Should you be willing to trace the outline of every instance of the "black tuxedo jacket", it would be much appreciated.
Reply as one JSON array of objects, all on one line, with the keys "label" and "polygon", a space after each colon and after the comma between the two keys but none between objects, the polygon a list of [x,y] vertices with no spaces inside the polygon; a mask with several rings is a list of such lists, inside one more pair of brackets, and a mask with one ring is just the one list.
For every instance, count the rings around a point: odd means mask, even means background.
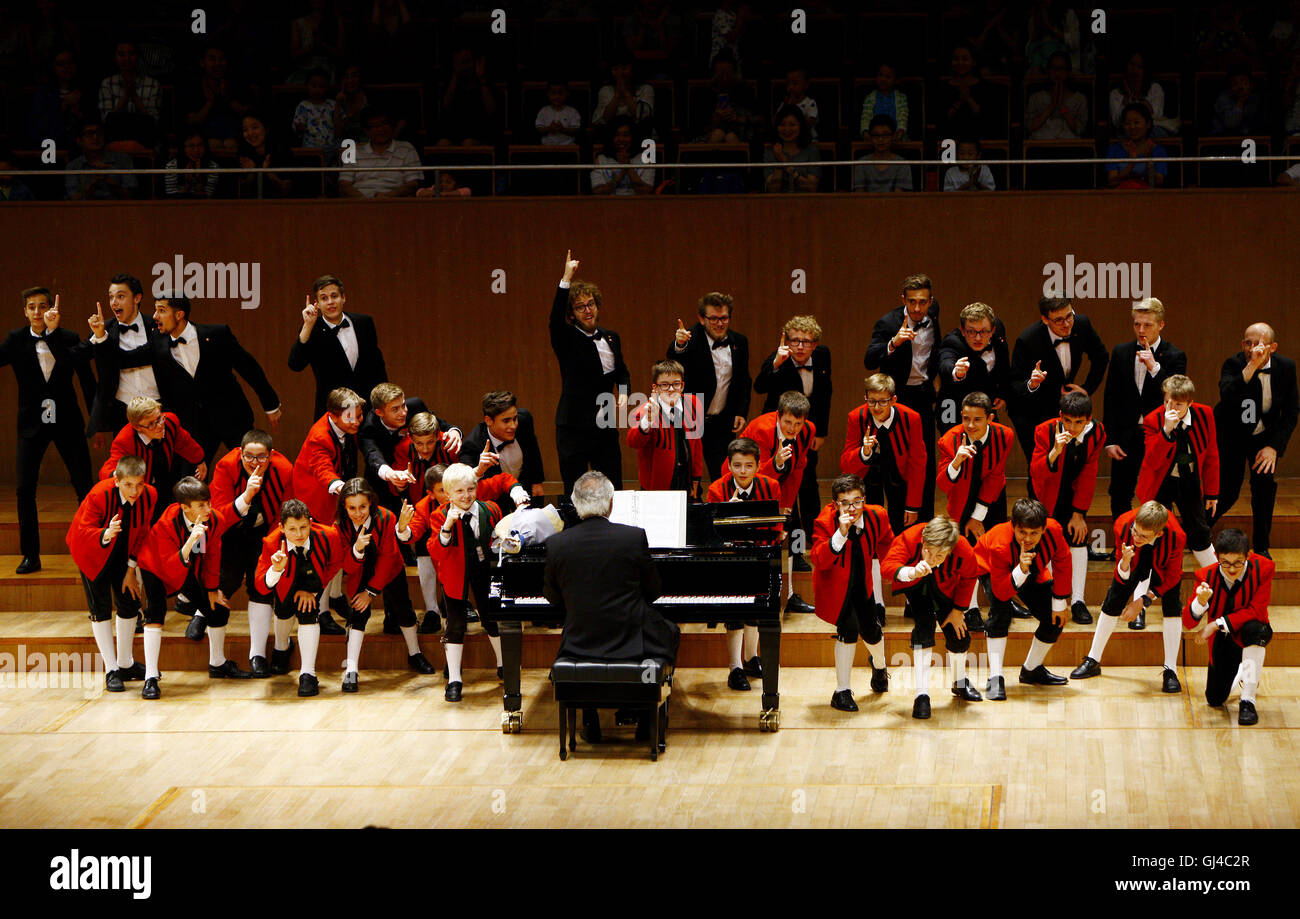
[{"label": "black tuxedo jacket", "polygon": [[[391,493],[386,482],[380,479],[378,474],[381,467],[386,464],[391,466],[398,443],[408,432],[407,425],[393,432],[385,426],[376,413],[370,412],[361,424],[357,437],[365,462],[365,477],[375,489],[381,498]],[[417,414],[430,411],[420,397],[406,397],[407,422]],[[440,432],[451,430],[454,426],[441,415],[435,412]]]},{"label": "black tuxedo jacket", "polygon": [[603,371],[595,339],[567,320],[569,288],[557,288],[549,318],[550,340],[560,368],[562,388],[555,419],[557,425],[596,428],[602,395],[614,393],[615,387],[627,388],[630,384],[630,375],[621,351],[621,340],[617,332],[597,326],[597,337],[604,335],[613,353],[615,366],[611,374],[606,375]]},{"label": "black tuxedo jacket", "polygon": [[[280,406],[279,397],[257,360],[240,344],[228,325],[188,323],[183,335],[187,340],[197,335],[201,357],[195,374],[192,378],[173,356],[170,335],[161,335],[144,347],[149,350],[164,408],[177,414],[186,430],[207,448],[220,440],[230,446],[237,446],[245,433],[255,427],[253,411],[235,374],[239,374],[255,392],[264,411],[271,411]],[[125,367],[132,359],[132,352],[123,354]]]},{"label": "black tuxedo jacket", "polygon": [[[522,454],[522,465],[518,479],[521,485],[530,492],[534,485],[544,483],[545,479],[542,456],[536,434],[533,416],[527,410],[519,409],[515,440],[520,446]],[[486,422],[480,422],[462,442],[459,461],[473,467],[477,465],[480,456],[490,441]],[[502,472],[499,464],[491,467],[483,474],[485,478]]]},{"label": "black tuxedo jacket", "polygon": [[649,551],[644,529],[610,522],[606,517],[590,517],[564,529],[547,540],[543,593],[550,605],[565,614],[563,631],[558,655],[598,661],[640,661],[648,658],[675,661],[679,633],[677,627],[665,619],[651,604],[660,594],[661,580]]},{"label": "black tuxedo jacket", "polygon": [[325,413],[328,393],[336,388],[345,387],[351,389],[363,398],[368,406],[371,389],[380,383],[389,381],[383,355],[379,347],[374,320],[367,315],[345,311],[344,315],[354,327],[358,345],[358,357],[356,367],[351,367],[335,333],[329,329],[323,317],[318,318],[305,345],[296,338],[289,354],[288,365],[292,371],[300,372],[310,367],[317,383],[313,418],[318,418]]},{"label": "black tuxedo jacket", "polygon": [[102,431],[110,431],[115,435],[117,431],[108,415],[108,406],[115,400],[119,384],[120,370],[126,367],[138,367],[151,363],[150,353],[145,350],[152,341],[162,337],[152,319],[140,312],[135,321],[141,324],[147,339],[146,345],[129,352],[120,349],[120,328],[116,318],[110,318],[105,324],[106,341],[98,344],[87,343],[91,347],[96,367],[98,382],[94,404],[91,408],[87,428],[87,437]]},{"label": "black tuxedo jacket", "polygon": [[[1012,396],[1009,400],[1013,422],[1018,429],[1026,426],[1031,433],[1036,425],[1058,414],[1061,389],[1065,384],[1078,382],[1083,355],[1087,356],[1089,370],[1081,385],[1090,395],[1096,392],[1104,377],[1110,358],[1104,344],[1086,316],[1076,314],[1069,345],[1072,367],[1068,377],[1063,372],[1047,325],[1040,320],[1023,330],[1018,337],[1012,355],[1010,383]],[[1041,368],[1049,374],[1035,392],[1028,391],[1029,377],[1036,363],[1041,362]]]},{"label": "black tuxedo jacket", "polygon": [[30,325],[11,332],[0,345],[0,366],[11,365],[18,384],[17,430],[20,436],[29,437],[41,428],[46,400],[53,400],[55,408],[54,423],[58,425],[75,425],[79,430],[84,423],[73,384],[74,375],[79,380],[88,408],[93,406],[96,393],[95,377],[90,367],[91,349],[75,332],[61,328],[42,336],[55,360],[49,381],[44,378],[36,351],[37,339],[31,335]]},{"label": "black tuxedo jacket", "polygon": [[[888,353],[888,344],[903,325],[906,307],[899,305],[880,318],[874,326],[871,340],[864,357],[864,366],[870,372],[883,372],[893,379],[899,392],[906,387],[911,372],[912,358],[912,342],[905,342],[892,353]],[[934,345],[931,350],[927,370],[927,381],[932,381],[938,376],[940,346],[943,339],[939,321],[940,309],[937,298],[931,304],[926,316],[934,330]]]},{"label": "black tuxedo jacket", "polygon": [[1142,417],[1163,404],[1164,399],[1161,385],[1170,375],[1185,374],[1187,363],[1186,354],[1163,338],[1155,352],[1155,357],[1160,366],[1160,373],[1154,377],[1147,373],[1142,391],[1138,392],[1134,378],[1134,364],[1138,348],[1136,340],[1125,341],[1113,348],[1104,394],[1104,425],[1107,437],[1107,445],[1119,445],[1128,453],[1143,449]]},{"label": "black tuxedo jacket", "polygon": [[[829,426],[830,408],[832,392],[831,355],[829,348],[819,344],[814,350],[811,359],[813,367],[813,384],[810,397],[811,409],[808,419],[813,422],[817,437],[825,437]],[[774,371],[773,366],[776,354],[775,350],[764,361],[754,383],[755,390],[765,395],[763,412],[777,411],[780,396],[787,391],[803,392],[801,373],[795,366],[793,358],[789,358]]]},{"label": "black tuxedo jacket", "polygon": [[[1010,358],[1005,327],[1001,319],[994,319],[994,333],[990,344],[995,356],[994,369],[990,371],[982,356],[971,349],[958,328],[946,335],[940,344],[938,373],[940,402],[949,399],[955,400],[958,417],[962,399],[970,392],[984,392],[992,399],[1000,398],[1010,403]],[[957,361],[964,356],[969,362],[968,372],[962,381],[952,379],[952,371]]]},{"label": "black tuxedo jacket", "polygon": [[1248,384],[1242,380],[1242,372],[1247,362],[1246,356],[1239,352],[1224,362],[1219,385],[1221,399],[1215,409],[1215,418],[1221,453],[1228,449],[1237,454],[1244,453],[1258,421],[1264,421],[1264,435],[1280,457],[1284,453],[1300,415],[1300,392],[1297,388],[1296,362],[1274,352],[1270,360],[1271,409],[1266,415],[1262,410],[1262,385],[1258,371]]},{"label": "black tuxedo jacket", "polygon": [[[666,359],[679,361],[685,370],[684,381],[686,391],[698,394],[706,411],[716,392],[717,386],[716,374],[712,357],[712,341],[703,322],[698,322],[691,329],[691,337],[685,349],[680,352],[676,350],[675,341],[668,344]],[[748,418],[752,394],[752,382],[749,369],[749,349],[746,337],[734,331],[728,331],[727,344],[730,349],[733,367],[725,405],[721,414],[730,418],[737,416]]]}]

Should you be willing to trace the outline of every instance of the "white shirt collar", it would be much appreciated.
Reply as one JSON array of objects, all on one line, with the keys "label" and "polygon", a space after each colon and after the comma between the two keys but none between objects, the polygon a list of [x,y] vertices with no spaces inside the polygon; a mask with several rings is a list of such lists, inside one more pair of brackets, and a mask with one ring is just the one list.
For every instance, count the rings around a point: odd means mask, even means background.
[{"label": "white shirt collar", "polygon": [[294,552],[299,549],[305,549],[309,555],[310,553],[310,534],[301,546],[295,546],[289,543],[286,537],[286,545],[289,552]]},{"label": "white shirt collar", "polygon": [[872,420],[878,429],[887,430],[891,427],[898,415],[897,407],[890,405],[890,416],[883,422],[877,422],[872,415]]},{"label": "white shirt collar", "polygon": [[1090,420],[1084,428],[1076,438],[1074,438],[1074,442],[1081,445],[1084,441],[1088,433],[1092,430],[1095,422]]},{"label": "white shirt collar", "polygon": [[987,441],[991,432],[991,422],[986,428],[985,434],[982,437],[972,441],[974,443],[985,444]]},{"label": "white shirt collar", "polygon": [[1161,343],[1162,339],[1158,337],[1154,342],[1149,343],[1148,350],[1154,351],[1157,350]]},{"label": "white shirt collar", "polygon": [[36,333],[29,325],[28,330],[32,338],[40,341],[44,340],[44,335]]},{"label": "white shirt collar", "polygon": [[321,318],[325,323],[328,328],[333,329],[338,327],[347,317],[346,312],[343,312],[340,317],[339,321],[336,323],[332,323],[322,314]]},{"label": "white shirt collar", "polygon": [[345,434],[334,421],[332,416],[327,415],[328,421],[334,435],[335,439],[340,441],[345,439]]}]

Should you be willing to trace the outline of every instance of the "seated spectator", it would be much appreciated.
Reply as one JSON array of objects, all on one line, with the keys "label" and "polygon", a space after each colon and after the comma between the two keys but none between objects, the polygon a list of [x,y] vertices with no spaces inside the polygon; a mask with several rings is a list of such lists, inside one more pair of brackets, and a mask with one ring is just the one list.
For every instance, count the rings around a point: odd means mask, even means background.
[{"label": "seated spectator", "polygon": [[655,136],[653,121],[655,105],[654,87],[637,79],[633,58],[626,52],[619,52],[610,65],[610,81],[598,91],[591,121],[593,126],[606,125],[619,115],[632,118],[641,133],[647,136]]},{"label": "seated spectator", "polygon": [[578,143],[578,135],[581,129],[581,116],[575,108],[567,104],[567,84],[560,80],[549,81],[547,88],[548,103],[539,110],[535,120],[535,127],[538,132],[541,145],[569,145]]},{"label": "seated spectator", "polygon": [[157,138],[160,97],[160,84],[153,78],[139,72],[136,44],[131,41],[121,41],[116,45],[115,61],[119,73],[105,78],[101,83],[98,99],[99,112],[108,143],[122,144],[121,148],[139,153],[151,149]]},{"label": "seated spectator", "polygon": [[871,121],[868,132],[874,150],[857,158],[863,164],[853,167],[853,191],[879,192],[913,191],[911,166],[903,165],[903,157],[891,150],[896,132],[896,123],[887,115],[876,115]]},{"label": "seated spectator", "polygon": [[695,125],[695,143],[750,143],[755,136],[756,119],[753,113],[753,100],[747,85],[738,78],[735,62],[729,51],[724,48],[714,60],[711,91],[714,97],[714,105],[707,122]]},{"label": "seated spectator", "polygon": [[0,202],[17,201],[31,201],[36,199],[29,187],[19,179],[8,172],[14,168],[14,158],[12,152],[0,148]]},{"label": "seated spectator", "polygon": [[404,197],[414,195],[422,178],[420,157],[412,144],[395,138],[392,120],[387,112],[373,107],[363,114],[362,122],[369,140],[356,148],[357,166],[408,167],[408,171],[391,171],[377,172],[360,170],[339,173],[339,192],[341,197]]},{"label": "seated spectator", "polygon": [[1197,70],[1226,70],[1256,56],[1256,48],[1253,40],[1240,24],[1241,12],[1230,2],[1214,3],[1210,11],[1210,21],[1198,30],[1195,40]]},{"label": "seated spectator", "polygon": [[1253,83],[1249,68],[1237,66],[1228,71],[1226,88],[1216,96],[1211,127],[1209,133],[1213,135],[1242,136],[1266,132],[1266,128],[1259,97],[1253,90]]},{"label": "seated spectator", "polygon": [[1049,88],[1034,92],[1026,102],[1025,126],[1030,138],[1035,140],[1076,139],[1088,133],[1088,106],[1084,95],[1073,88],[1070,83],[1070,63],[1068,53],[1059,52],[1052,54],[1047,64]]},{"label": "seated spectator", "polygon": [[590,173],[592,194],[624,196],[651,194],[655,187],[654,168],[637,168],[641,153],[641,141],[636,132],[636,127],[630,118],[620,116],[609,125],[609,139],[605,148],[595,161],[601,166]]},{"label": "seated spectator", "polygon": [[207,138],[213,155],[220,157],[233,157],[238,151],[242,117],[252,109],[248,88],[230,80],[225,50],[214,43],[209,43],[202,54],[200,78],[185,87],[180,104],[186,126],[201,130]]},{"label": "seated spectator", "polygon": [[1151,114],[1153,126],[1152,133],[1154,137],[1171,136],[1179,130],[1180,120],[1175,117],[1167,117],[1164,112],[1165,94],[1160,84],[1151,80],[1145,67],[1145,57],[1140,51],[1133,51],[1126,60],[1124,76],[1119,86],[1111,90],[1109,97],[1110,120],[1113,127],[1118,129],[1123,107],[1131,103],[1145,104]]},{"label": "seated spectator", "polygon": [[960,165],[950,166],[944,174],[943,191],[961,191],[996,190],[993,176],[988,167],[979,162],[982,152],[978,139],[962,139],[957,144],[957,158]]},{"label": "seated spectator", "polygon": [[218,168],[217,162],[209,159],[207,141],[199,128],[192,128],[185,133],[180,153],[166,163],[165,168],[171,170],[165,178],[164,187],[166,198],[215,198],[218,190],[220,174],[210,171]]},{"label": "seated spectator", "polygon": [[1294,189],[1300,189],[1300,163],[1297,163],[1277,176],[1276,184],[1281,187],[1288,187]]},{"label": "seated spectator", "polygon": [[309,75],[306,83],[307,97],[297,105],[292,120],[292,129],[296,133],[300,147],[333,151],[338,145],[335,132],[336,110],[338,102],[332,103],[326,99],[329,87],[326,72],[317,68]]},{"label": "seated spectator", "polygon": [[460,185],[454,173],[448,170],[443,170],[438,173],[438,179],[436,183],[430,186],[418,189],[416,193],[416,197],[468,197],[472,195],[472,190],[467,186]]},{"label": "seated spectator", "polygon": [[864,97],[860,121],[860,132],[863,139],[869,139],[869,127],[872,119],[877,115],[887,115],[893,118],[898,127],[896,140],[906,140],[909,114],[908,99],[905,93],[896,88],[897,74],[895,66],[889,62],[882,61],[878,67],[875,79],[875,88]]},{"label": "seated spectator", "polygon": [[722,0],[711,21],[711,45],[709,63],[710,68],[719,53],[725,49],[731,54],[737,63],[737,69],[739,73],[743,61],[742,46],[744,34],[751,20],[749,4],[743,2],[737,3],[732,0]]},{"label": "seated spectator", "polygon": [[[65,180],[66,197],[70,200],[101,200],[128,199],[134,197],[138,185],[136,176],[117,174],[100,176],[89,174],[68,174]],[[78,139],[81,154],[70,161],[67,167],[69,171],[84,169],[132,169],[134,164],[129,155],[118,151],[107,151],[103,125],[92,121],[85,124],[81,129]]]},{"label": "seated spectator", "polygon": [[35,91],[29,121],[29,138],[34,146],[41,146],[46,139],[54,139],[58,149],[67,149],[75,142],[78,129],[87,118],[95,116],[94,93],[80,77],[75,53],[70,49],[63,49],[54,55],[52,66],[52,78]]},{"label": "seated spectator", "polygon": [[1060,53],[1066,54],[1067,72],[1080,66],[1080,26],[1078,18],[1074,11],[1056,0],[1034,0],[1031,6],[1025,50],[1027,76],[1041,76],[1049,66],[1053,55]]},{"label": "seated spectator", "polygon": [[991,99],[986,85],[979,75],[974,55],[969,44],[959,43],[953,49],[950,60],[950,74],[941,81],[938,103],[940,136],[947,138],[965,136],[992,137],[1005,129],[1000,125],[998,133],[993,130],[991,114]]},{"label": "seated spectator", "polygon": [[495,134],[493,119],[497,109],[497,103],[490,84],[485,80],[486,59],[477,55],[469,48],[461,48],[454,54],[452,73],[442,97],[442,116],[440,121],[438,145],[476,145],[489,142]]},{"label": "seated spectator", "polygon": [[801,68],[793,68],[787,71],[785,96],[777,109],[787,106],[794,106],[800,109],[807,123],[812,143],[817,141],[818,106],[816,100],[808,95],[809,81],[808,72]]},{"label": "seated spectator", "polygon": [[364,130],[360,120],[361,114],[369,105],[368,98],[362,87],[362,67],[356,63],[350,63],[344,68],[340,84],[340,90],[335,99],[334,108],[334,129],[337,140],[351,139],[359,142],[364,139]]},{"label": "seated spectator", "polygon": [[[1151,140],[1151,120],[1149,111],[1143,104],[1129,104],[1122,109],[1120,126],[1123,133],[1123,139],[1112,143],[1107,150],[1107,159],[1118,159],[1143,156],[1162,157],[1167,155],[1165,148]],[[1113,165],[1107,168],[1108,187],[1123,189],[1140,189],[1152,187],[1162,187],[1167,175],[1167,162],[1136,162]]]},{"label": "seated spectator", "polygon": [[290,59],[293,71],[287,77],[287,83],[302,84],[312,70],[321,69],[332,75],[340,56],[345,31],[342,17],[335,4],[326,0],[312,0],[310,13],[292,21],[290,32]]},{"label": "seated spectator", "polygon": [[764,170],[765,189],[769,192],[817,192],[821,177],[821,166],[795,165],[820,162],[820,152],[811,139],[811,128],[798,105],[786,104],[776,113],[775,142],[764,152],[764,162],[778,164]]},{"label": "seated spectator", "polygon": [[[257,113],[248,113],[242,120],[242,132],[244,141],[238,150],[238,161],[241,168],[247,169],[284,167],[290,165],[287,152],[273,139],[265,120]],[[279,176],[272,171],[247,176],[239,179],[239,194],[241,198],[275,198],[290,197],[292,190],[292,179]]]}]

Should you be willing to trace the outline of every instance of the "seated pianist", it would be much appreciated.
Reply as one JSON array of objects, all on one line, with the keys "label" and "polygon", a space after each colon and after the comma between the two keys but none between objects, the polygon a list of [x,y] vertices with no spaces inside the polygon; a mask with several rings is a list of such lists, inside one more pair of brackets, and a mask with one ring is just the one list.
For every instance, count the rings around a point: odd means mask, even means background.
[{"label": "seated pianist", "polygon": [[[643,661],[651,657],[671,666],[675,661],[680,639],[679,626],[663,617],[652,605],[660,592],[660,577],[651,557],[644,529],[608,521],[612,509],[614,486],[604,474],[592,470],[576,479],[571,498],[580,520],[548,539],[543,594],[550,605],[565,616],[558,657],[605,662]],[[582,736],[587,743],[599,743],[601,738],[597,709],[584,709]],[[637,739],[649,739],[649,716],[643,716],[637,727]]]}]

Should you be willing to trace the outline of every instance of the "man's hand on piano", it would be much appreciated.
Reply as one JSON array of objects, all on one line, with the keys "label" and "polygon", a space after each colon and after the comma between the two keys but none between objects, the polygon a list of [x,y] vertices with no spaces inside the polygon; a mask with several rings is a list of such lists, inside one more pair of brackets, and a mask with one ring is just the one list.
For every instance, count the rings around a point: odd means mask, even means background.
[{"label": "man's hand on piano", "polygon": [[966,637],[967,633],[964,616],[964,610],[954,608],[944,621],[944,626],[951,625],[959,639]]}]

